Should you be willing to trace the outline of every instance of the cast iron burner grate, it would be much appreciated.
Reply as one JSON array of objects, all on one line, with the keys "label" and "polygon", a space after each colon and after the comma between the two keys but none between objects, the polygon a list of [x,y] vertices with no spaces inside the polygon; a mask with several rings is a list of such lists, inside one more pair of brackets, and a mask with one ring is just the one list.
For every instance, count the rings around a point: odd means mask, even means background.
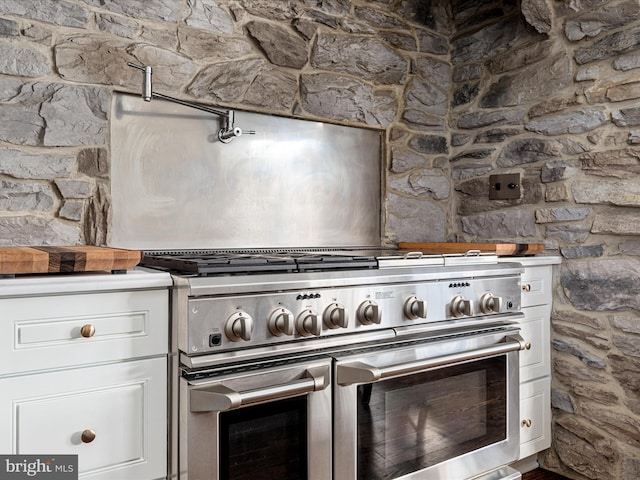
[{"label": "cast iron burner grate", "polygon": [[333,254],[319,254],[317,255],[306,255],[295,258],[296,263],[299,271],[333,270],[340,269],[352,269],[377,268],[378,264],[375,256],[360,256]]},{"label": "cast iron burner grate", "polygon": [[177,274],[205,276],[242,274],[283,273],[349,269],[361,269],[378,268],[377,259],[373,256],[346,255],[333,253],[321,253],[295,252],[266,254],[262,253],[193,252],[166,253],[145,253],[140,265],[153,268],[157,268]]},{"label": "cast iron burner grate", "polygon": [[151,255],[145,254],[141,263],[144,266],[159,268],[176,273],[185,274],[196,274],[202,276],[221,274],[248,273],[287,272],[292,272],[297,268],[294,259],[281,256],[230,254],[214,253],[216,254],[183,254]]}]

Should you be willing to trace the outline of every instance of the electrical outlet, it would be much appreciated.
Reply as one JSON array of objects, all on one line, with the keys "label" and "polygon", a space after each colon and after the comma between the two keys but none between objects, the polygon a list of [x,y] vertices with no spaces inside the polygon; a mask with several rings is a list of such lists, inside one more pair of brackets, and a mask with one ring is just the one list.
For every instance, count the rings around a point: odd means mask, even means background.
[{"label": "electrical outlet", "polygon": [[489,194],[489,199],[493,200],[504,199],[519,199],[521,195],[521,181],[519,172],[514,174],[508,174],[490,175],[489,180],[490,187]]}]

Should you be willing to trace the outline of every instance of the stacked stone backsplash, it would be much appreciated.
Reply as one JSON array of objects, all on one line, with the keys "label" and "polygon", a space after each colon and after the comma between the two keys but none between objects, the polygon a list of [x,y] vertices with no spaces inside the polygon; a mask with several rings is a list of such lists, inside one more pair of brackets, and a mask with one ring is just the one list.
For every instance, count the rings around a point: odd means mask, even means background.
[{"label": "stacked stone backsplash", "polygon": [[153,66],[154,91],[187,100],[252,111],[387,130],[389,168],[386,211],[390,242],[397,238],[408,240],[441,240],[446,236],[451,189],[445,155],[448,151],[447,116],[451,77],[448,50],[449,25],[446,2],[337,0],[7,0],[0,2],[0,218],[0,244],[106,244],[109,240],[110,193],[109,108],[113,90],[141,93],[142,72],[127,66],[127,62]]},{"label": "stacked stone backsplash", "polygon": [[[636,0],[607,1],[603,0],[471,2],[453,2],[453,24],[451,42],[452,86],[449,124],[451,177],[455,191],[455,203],[458,239],[494,238],[521,241],[543,240],[549,248],[557,249],[565,259],[556,279],[552,319],[553,407],[553,446],[542,458],[543,465],[575,479],[624,480],[640,479],[640,211],[640,3]],[[521,173],[522,194],[519,200],[488,200],[489,175],[500,173]]]},{"label": "stacked stone backsplash", "polygon": [[[110,208],[109,106],[113,90],[141,93],[141,73],[125,65],[129,62],[154,66],[154,90],[187,100],[254,111],[384,130],[387,165],[384,213],[386,241],[481,240],[542,241],[566,258],[556,280],[553,319],[553,365],[554,445],[543,458],[544,465],[576,479],[640,479],[640,215],[640,6],[637,0],[497,0],[482,2],[449,0],[1,0],[0,5],[0,244],[108,244]],[[518,200],[488,200],[490,174],[521,173],[522,193]]]}]

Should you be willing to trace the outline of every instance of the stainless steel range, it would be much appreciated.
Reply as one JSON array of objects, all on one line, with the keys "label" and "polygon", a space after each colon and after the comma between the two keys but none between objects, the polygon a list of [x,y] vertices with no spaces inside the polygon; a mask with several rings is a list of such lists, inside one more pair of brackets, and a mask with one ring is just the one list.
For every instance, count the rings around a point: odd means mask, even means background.
[{"label": "stainless steel range", "polygon": [[174,272],[172,300],[175,350],[178,354],[175,394],[174,476],[181,479],[387,479],[414,478],[433,479],[470,478],[514,461],[518,453],[518,351],[524,346],[514,322],[520,318],[520,264],[497,263],[495,256],[424,256],[397,252],[195,253],[180,252],[173,254],[146,254],[144,264]]},{"label": "stainless steel range", "polygon": [[[432,256],[378,249],[384,242],[384,132],[235,111],[206,110],[202,112],[161,100],[148,103],[129,95],[115,94],[111,112],[112,202],[111,245],[146,250],[145,265],[172,272],[171,442],[170,477],[181,480],[302,480],[353,480],[400,479],[457,480],[472,478],[514,461],[518,453],[518,352],[523,346],[515,323],[520,317],[520,264],[499,262],[491,255]],[[151,91],[150,72],[145,66],[145,99],[162,98]],[[238,138],[234,122],[256,133]]]},{"label": "stainless steel range", "polygon": [[[182,254],[175,259],[187,267],[175,279],[174,304],[178,327],[177,345],[186,363],[201,364],[204,354],[224,354],[225,358],[236,356],[253,357],[285,351],[289,352],[311,348],[303,340],[345,342],[336,338],[358,334],[396,335],[395,328],[407,334],[443,326],[450,328],[494,320],[495,314],[511,314],[519,312],[520,292],[517,284],[520,265],[514,265],[509,274],[504,264],[489,263],[482,257],[482,263],[463,263],[448,265],[448,257],[440,256],[406,259],[404,267],[386,267],[385,262],[390,258],[334,253],[314,254],[248,255],[244,253],[233,257],[227,254],[202,256],[198,254],[193,257],[201,273],[191,274]],[[143,264],[157,266],[169,260],[171,256],[147,256]],[[392,259],[402,258],[397,253]]]}]

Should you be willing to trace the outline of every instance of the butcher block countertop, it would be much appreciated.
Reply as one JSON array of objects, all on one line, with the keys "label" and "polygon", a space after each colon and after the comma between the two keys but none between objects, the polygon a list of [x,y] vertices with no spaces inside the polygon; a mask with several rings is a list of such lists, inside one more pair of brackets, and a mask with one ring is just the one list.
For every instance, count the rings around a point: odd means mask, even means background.
[{"label": "butcher block countertop", "polygon": [[55,247],[41,246],[10,246],[0,248],[0,298],[87,293],[118,291],[128,291],[142,289],[166,289],[172,285],[172,278],[167,272],[151,271],[134,267],[140,262],[141,252],[137,251],[103,247],[85,246]]},{"label": "butcher block countertop", "polygon": [[492,253],[501,256],[526,255],[534,255],[540,253],[545,249],[545,245],[540,243],[475,243],[453,242],[398,242],[398,249],[406,251],[419,251],[423,253],[442,254],[464,254],[471,251],[483,253]]},{"label": "butcher block countertop", "polygon": [[139,251],[95,246],[2,246],[0,250],[0,275],[33,274],[108,271],[122,271],[134,268],[140,261],[143,254]]}]

